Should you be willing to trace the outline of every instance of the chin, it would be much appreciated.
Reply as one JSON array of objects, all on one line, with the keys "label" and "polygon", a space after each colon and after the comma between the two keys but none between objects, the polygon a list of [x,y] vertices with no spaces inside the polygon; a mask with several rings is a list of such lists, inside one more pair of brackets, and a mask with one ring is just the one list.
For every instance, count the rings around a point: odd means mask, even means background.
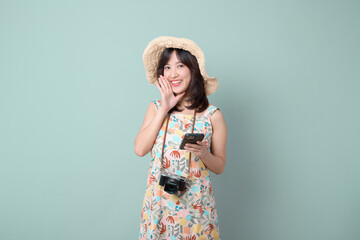
[{"label": "chin", "polygon": [[186,89],[180,88],[182,89],[173,89],[175,88],[172,89],[173,93],[178,94],[182,94],[180,93],[186,92]]},{"label": "chin", "polygon": [[182,93],[186,91],[173,91],[174,94],[177,95],[181,94]]}]

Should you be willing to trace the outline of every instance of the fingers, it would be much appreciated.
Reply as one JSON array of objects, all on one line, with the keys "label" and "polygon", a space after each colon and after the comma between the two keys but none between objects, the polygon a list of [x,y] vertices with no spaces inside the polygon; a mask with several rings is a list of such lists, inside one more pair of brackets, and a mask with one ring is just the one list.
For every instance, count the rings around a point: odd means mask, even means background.
[{"label": "fingers", "polygon": [[157,82],[159,87],[162,89],[163,89],[163,85],[161,77],[159,77]]},{"label": "fingers", "polygon": [[188,150],[197,150],[195,151],[200,150],[204,147],[202,145],[194,144],[186,143],[188,144],[185,144],[184,148]]},{"label": "fingers", "polygon": [[197,141],[197,144],[204,146],[206,148],[208,148],[208,141]]},{"label": "fingers", "polygon": [[155,82],[156,87],[158,88],[161,94],[163,94],[163,90],[160,86],[160,84],[158,80],[157,82]]},{"label": "fingers", "polygon": [[168,88],[166,82],[166,81],[162,75],[160,75],[160,78],[159,76],[158,80],[155,85],[157,86],[160,91],[160,92],[162,95],[163,96],[168,95],[169,93]]},{"label": "fingers", "polygon": [[164,91],[165,90],[163,81],[161,77],[161,75],[158,79],[159,84],[160,88]]},{"label": "fingers", "polygon": [[204,140],[206,141],[198,141],[195,143],[186,143],[185,146],[187,145],[190,146],[195,146],[195,147],[200,145],[201,146],[206,146],[208,143],[208,141]]},{"label": "fingers", "polygon": [[192,150],[199,151],[206,150],[208,147],[208,141],[197,141],[197,144],[194,144],[186,143],[184,148],[189,151],[194,151]]},{"label": "fingers", "polygon": [[[185,145],[184,149],[194,154],[196,155],[194,156],[201,157],[204,150],[201,148],[195,147],[191,147],[190,145],[190,147]],[[195,144],[190,144],[193,145],[197,145]],[[197,146],[199,146],[198,144]]]},{"label": "fingers", "polygon": [[208,148],[208,141],[197,141],[197,145],[199,145],[203,147]]},{"label": "fingers", "polygon": [[167,79],[162,75],[161,74],[159,78],[160,80],[161,86],[164,90],[167,93],[172,92],[171,86],[170,85]]},{"label": "fingers", "polygon": [[201,151],[202,150],[195,147],[187,146],[185,145],[184,149],[195,154],[199,154],[197,153]]}]

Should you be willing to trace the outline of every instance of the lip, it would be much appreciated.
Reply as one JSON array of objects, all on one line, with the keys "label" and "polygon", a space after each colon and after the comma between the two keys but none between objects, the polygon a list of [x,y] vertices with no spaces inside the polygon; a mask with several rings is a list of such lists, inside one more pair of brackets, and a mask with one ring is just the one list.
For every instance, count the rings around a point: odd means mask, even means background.
[{"label": "lip", "polygon": [[[172,86],[176,87],[180,85],[182,82],[182,80],[178,79],[173,79],[175,80],[171,80]],[[173,83],[177,81],[178,81],[180,82],[177,83]]]}]

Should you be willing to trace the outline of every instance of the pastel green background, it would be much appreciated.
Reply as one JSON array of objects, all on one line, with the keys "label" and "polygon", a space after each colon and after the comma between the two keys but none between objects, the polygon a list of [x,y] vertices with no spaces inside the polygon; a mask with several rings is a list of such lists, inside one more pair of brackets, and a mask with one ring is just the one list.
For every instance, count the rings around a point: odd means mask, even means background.
[{"label": "pastel green background", "polygon": [[150,155],[141,158],[134,154],[134,141],[150,101],[161,98],[158,89],[146,82],[142,54],[149,41],[158,36],[164,35],[189,38],[195,41],[205,53],[207,74],[219,78],[219,90],[209,97],[210,102],[222,109],[228,128],[227,163],[224,174],[212,175],[222,240],[360,240],[360,169],[359,126],[360,6],[359,1],[278,0],[216,1],[43,1],[1,1],[0,7],[0,240],[94,240],[137,239]]}]

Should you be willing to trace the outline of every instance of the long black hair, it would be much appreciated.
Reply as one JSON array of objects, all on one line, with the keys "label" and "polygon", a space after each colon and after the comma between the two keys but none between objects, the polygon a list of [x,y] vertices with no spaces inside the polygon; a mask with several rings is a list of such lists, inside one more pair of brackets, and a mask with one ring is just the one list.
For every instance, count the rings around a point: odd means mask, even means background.
[{"label": "long black hair", "polygon": [[[191,80],[187,89],[184,96],[188,98],[186,99],[192,104],[186,108],[190,110],[197,108],[197,112],[201,112],[208,108],[209,104],[208,99],[205,93],[204,79],[200,72],[199,66],[196,57],[189,52],[185,50],[176,48],[166,48],[162,54],[159,61],[157,69],[157,78],[164,74],[164,67],[168,62],[173,51],[176,51],[177,58],[185,65],[190,69],[191,76]],[[179,109],[175,106],[169,110],[169,114],[174,111],[180,111],[178,112],[184,111]]]}]

